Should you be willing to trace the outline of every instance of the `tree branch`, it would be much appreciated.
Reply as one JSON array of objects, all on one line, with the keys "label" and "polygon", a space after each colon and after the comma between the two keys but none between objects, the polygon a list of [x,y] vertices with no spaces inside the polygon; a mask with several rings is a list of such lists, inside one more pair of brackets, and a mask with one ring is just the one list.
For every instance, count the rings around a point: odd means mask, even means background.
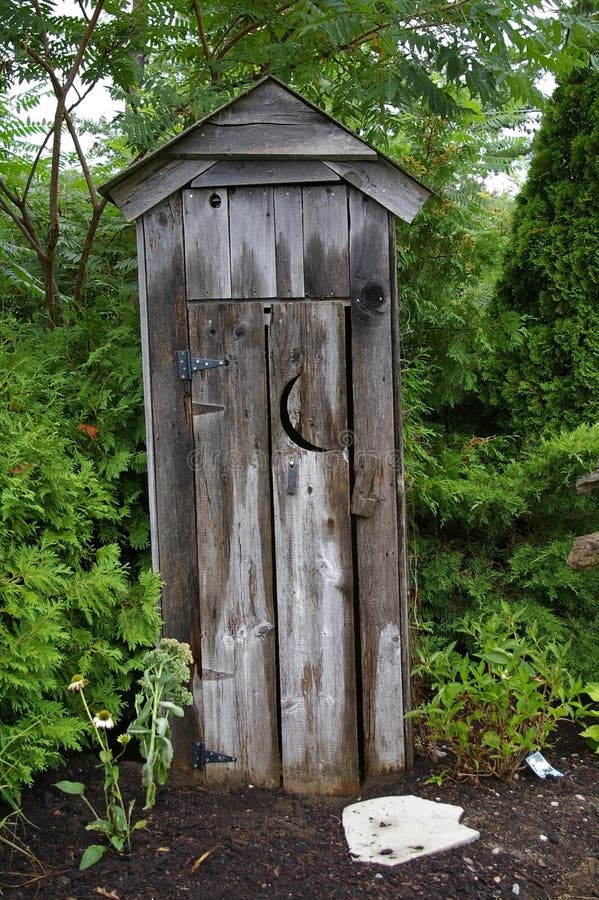
[{"label": "tree branch", "polygon": [[94,184],[86,157],[83,151],[79,137],[71,116],[69,110],[64,109],[64,120],[74,145],[79,162],[89,193],[94,211],[97,207],[99,203],[98,195]]},{"label": "tree branch", "polygon": [[18,195],[9,188],[4,179],[0,177],[0,189],[10,201],[14,205],[20,209],[22,202]]},{"label": "tree branch", "polygon": [[38,149],[31,165],[23,193],[22,199],[24,204],[26,202],[38,165],[41,159],[42,154],[46,147],[49,140],[53,133],[54,127],[53,125],[52,128],[48,131]]},{"label": "tree branch", "polygon": [[80,302],[87,274],[89,260],[95,236],[100,220],[108,201],[106,198],[102,198],[93,209],[92,217],[87,230],[78,266],[76,280],[73,294],[73,298],[76,303]]},{"label": "tree branch", "polygon": [[[254,21],[244,27],[234,35],[222,46],[218,53],[213,50],[213,58],[222,59],[232,48],[236,44],[244,37],[258,30],[264,26],[264,21]],[[292,2],[282,4],[282,5],[275,10],[274,15],[279,15],[285,12],[293,6]],[[231,32],[235,25],[235,21],[230,27],[221,40],[221,45],[227,34]],[[242,20],[239,16],[236,22]]]},{"label": "tree branch", "polygon": [[199,34],[205,58],[207,62],[210,62],[212,55],[207,40],[203,19],[203,17],[200,5],[199,0],[193,0],[193,7],[198,27]]},{"label": "tree branch", "polygon": [[86,50],[88,46],[99,18],[104,8],[105,0],[97,0],[97,4],[95,8],[92,16],[89,20],[83,36],[80,42],[73,64],[66,78],[63,86],[65,95],[70,90],[79,71]]},{"label": "tree branch", "polygon": [[0,208],[5,212],[18,228],[26,239],[29,244],[41,260],[45,259],[44,251],[35,234],[30,232],[26,224],[16,213],[2,197],[0,197]]}]

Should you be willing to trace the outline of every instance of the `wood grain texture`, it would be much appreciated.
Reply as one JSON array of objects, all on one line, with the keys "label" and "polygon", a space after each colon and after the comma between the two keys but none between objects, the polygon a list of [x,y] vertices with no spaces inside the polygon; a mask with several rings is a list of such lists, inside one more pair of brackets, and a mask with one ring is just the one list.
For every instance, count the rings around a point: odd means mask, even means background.
[{"label": "wood grain texture", "polygon": [[599,533],[594,533],[582,536],[579,536],[575,538],[569,555],[567,559],[567,564],[573,571],[582,571],[599,567]]},{"label": "wood grain texture", "polygon": [[229,193],[229,215],[231,270],[231,288],[232,296],[238,298],[266,298],[275,297],[277,292],[276,282],[275,237],[273,199],[273,191],[271,187],[257,186],[258,187],[231,189]]},{"label": "wood grain texture", "polygon": [[327,165],[343,179],[376,201],[392,213],[408,223],[412,222],[415,216],[431,193],[427,188],[385,160],[380,158],[375,161],[326,161]]},{"label": "wood grain texture", "polygon": [[202,684],[206,746],[237,757],[237,763],[207,767],[208,783],[247,783],[275,787],[279,785],[279,764],[276,725],[275,646],[268,449],[268,419],[263,312],[261,303],[235,304],[190,304],[189,321],[191,347],[203,356],[229,359],[228,366],[198,373],[193,380],[193,404],[213,407],[214,413],[194,417],[196,495],[202,641]]},{"label": "wood grain texture", "polygon": [[[388,224],[390,271],[391,322],[393,366],[393,379],[396,475],[395,483],[397,496],[399,584],[401,638],[403,679],[403,706],[404,714],[412,709],[411,691],[411,612],[409,598],[408,567],[408,526],[404,466],[403,433],[403,409],[401,369],[400,311],[397,286],[396,239],[396,224],[393,215],[389,213]],[[411,768],[414,761],[414,740],[412,719],[404,719],[405,757],[406,768]]]},{"label": "wood grain texture", "polygon": [[163,151],[165,158],[169,160],[196,160],[226,158],[235,159],[273,157],[284,159],[305,159],[350,158],[360,160],[374,160],[377,154],[360,141],[339,130],[337,126],[325,121],[311,134],[308,142],[306,138],[306,129],[304,125],[289,125],[285,126],[266,124],[242,125],[223,128],[210,122],[202,126],[193,134],[181,140],[179,144]]},{"label": "wood grain texture", "polygon": [[231,274],[229,232],[229,214],[227,190],[217,192],[207,189],[195,189],[183,191],[187,298],[191,300],[210,299],[226,299],[231,297]]},{"label": "wood grain texture", "polygon": [[375,160],[377,155],[374,149],[324,114],[278,84],[265,82],[223,109],[163,149],[165,156],[178,158],[227,157],[235,158],[271,156],[287,158],[350,157],[354,159]]},{"label": "wood grain texture", "polygon": [[119,208],[128,222],[137,218],[173,193],[179,190],[193,178],[214,165],[215,160],[188,161],[176,161],[158,158],[149,163],[147,168],[134,172],[131,176],[114,187],[110,193],[110,198]]},{"label": "wood grain texture", "polygon": [[[158,566],[164,585],[162,591],[162,611],[165,635],[191,643],[195,669],[200,668],[198,573],[193,474],[188,465],[188,458],[193,449],[189,388],[178,379],[176,351],[186,348],[188,340],[185,294],[182,213],[181,197],[174,195],[144,215],[143,222],[144,249],[147,302],[148,365],[151,378],[151,409],[155,479],[155,508]],[[174,725],[175,760],[182,765],[191,766],[191,740],[201,737],[201,724],[190,710],[183,719],[177,719]]]},{"label": "wood grain texture", "polygon": [[306,296],[313,298],[344,297],[349,296],[349,261],[347,195],[345,185],[305,187],[303,193],[304,247],[304,272]]},{"label": "wood grain texture", "polygon": [[367,517],[361,511],[355,519],[356,549],[359,588],[363,699],[364,756],[367,775],[400,770],[405,764],[403,716],[403,683],[400,610],[393,379],[387,211],[360,192],[350,189],[349,200],[351,229],[350,236],[352,381],[354,426],[354,461],[356,485],[366,480],[370,482],[369,495],[376,498],[376,506]]},{"label": "wood grain texture", "polygon": [[276,269],[277,297],[281,299],[293,297],[300,298],[304,296],[304,273],[302,195],[301,187],[289,185],[285,187],[274,187]]},{"label": "wood grain texture", "polygon": [[267,184],[296,184],[308,182],[321,183],[340,181],[340,177],[328,167],[318,161],[286,160],[228,160],[217,163],[191,182],[191,187],[232,186]]},{"label": "wood grain texture", "polygon": [[[341,303],[274,303],[269,340],[273,491],[280,676],[283,785],[290,791],[321,794],[354,794],[359,790],[356,715],[351,542],[348,463],[340,441],[347,428],[345,366],[344,311]],[[307,441],[330,449],[320,453],[304,450],[288,438],[281,417],[281,399],[287,386],[299,375],[286,403],[291,421]],[[296,473],[293,493],[289,493],[289,467]]]},{"label": "wood grain texture", "polygon": [[156,505],[156,492],[153,432],[152,388],[150,362],[150,339],[148,327],[148,302],[146,282],[145,244],[143,219],[139,218],[136,224],[136,232],[138,267],[140,334],[146,441],[148,498],[150,526],[152,569],[159,572],[158,535]]},{"label": "wood grain texture", "polygon": [[576,493],[584,495],[590,494],[595,490],[599,489],[599,466],[596,470],[577,479],[575,487]]}]

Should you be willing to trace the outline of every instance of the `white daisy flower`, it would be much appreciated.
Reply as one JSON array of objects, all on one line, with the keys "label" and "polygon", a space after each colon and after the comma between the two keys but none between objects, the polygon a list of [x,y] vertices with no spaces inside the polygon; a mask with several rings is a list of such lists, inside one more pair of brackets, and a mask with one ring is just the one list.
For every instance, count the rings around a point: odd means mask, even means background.
[{"label": "white daisy flower", "polygon": [[96,714],[93,718],[94,725],[98,728],[106,729],[110,729],[114,727],[114,722],[109,711],[103,709]]},{"label": "white daisy flower", "polygon": [[72,676],[70,684],[68,686],[68,691],[80,691],[89,684],[88,680],[84,678],[81,674],[76,674]]}]

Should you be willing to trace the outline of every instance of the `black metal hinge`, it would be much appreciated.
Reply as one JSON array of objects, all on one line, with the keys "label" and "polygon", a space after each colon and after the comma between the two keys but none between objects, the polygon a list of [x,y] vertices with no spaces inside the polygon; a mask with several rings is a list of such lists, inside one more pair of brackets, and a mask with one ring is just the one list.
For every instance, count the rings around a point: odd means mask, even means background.
[{"label": "black metal hinge", "polygon": [[193,373],[204,370],[218,367],[227,366],[229,362],[227,358],[217,359],[193,356],[189,350],[177,351],[177,356],[179,379],[184,381],[188,381],[192,380]]},{"label": "black metal hinge", "polygon": [[215,751],[207,750],[203,742],[199,741],[194,741],[192,745],[192,767],[195,769],[203,769],[207,763],[222,763],[235,762],[236,758]]}]

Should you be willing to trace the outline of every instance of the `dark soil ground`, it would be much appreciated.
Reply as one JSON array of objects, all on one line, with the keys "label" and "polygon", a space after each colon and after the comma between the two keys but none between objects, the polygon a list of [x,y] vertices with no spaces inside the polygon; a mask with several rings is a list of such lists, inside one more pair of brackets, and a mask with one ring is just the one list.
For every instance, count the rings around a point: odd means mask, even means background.
[{"label": "dark soil ground", "polygon": [[[225,791],[204,790],[191,775],[175,771],[160,793],[146,830],[135,833],[132,852],[122,856],[110,853],[88,871],[77,870],[83,849],[95,839],[83,829],[89,817],[80,799],[57,792],[51,785],[61,778],[84,781],[90,788],[99,781],[94,758],[76,757],[69,766],[38,783],[24,795],[24,812],[29,822],[23,837],[40,862],[31,865],[25,856],[0,850],[0,880],[3,897],[76,900],[160,900],[183,897],[205,900],[253,900],[257,898],[355,898],[359,897],[414,898],[559,898],[566,900],[599,899],[599,756],[593,756],[578,736],[576,726],[562,726],[554,748],[545,755],[566,777],[542,781],[527,769],[512,784],[486,780],[481,786],[447,781],[441,787],[425,781],[439,767],[419,757],[412,772],[365,783],[361,799],[394,794],[414,794],[464,807],[463,823],[480,831],[480,840],[463,848],[420,859],[392,868],[352,863],[341,826],[342,809],[350,800],[294,797],[284,792],[248,788]],[[121,771],[125,796],[136,796],[140,808],[139,763],[125,762]]]}]

